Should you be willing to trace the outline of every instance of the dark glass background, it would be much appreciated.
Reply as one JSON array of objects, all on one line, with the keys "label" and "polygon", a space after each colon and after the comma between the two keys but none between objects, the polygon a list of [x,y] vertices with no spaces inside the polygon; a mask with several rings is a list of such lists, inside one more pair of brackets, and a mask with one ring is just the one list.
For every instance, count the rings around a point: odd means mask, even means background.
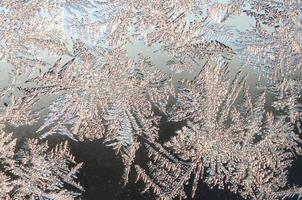
[{"label": "dark glass background", "polygon": [[[74,155],[77,162],[83,162],[84,164],[78,176],[78,180],[85,190],[81,198],[84,200],[151,200],[155,199],[152,193],[141,193],[145,186],[140,182],[135,183],[135,173],[133,169],[130,173],[129,182],[128,184],[124,186],[121,178],[123,171],[123,164],[121,160],[110,147],[105,146],[102,140],[93,141],[77,142],[70,140],[69,141],[71,152]],[[226,190],[220,190],[216,188],[210,188],[200,180],[194,199],[190,198],[191,180],[185,187],[188,196],[187,200],[245,200],[238,195],[237,195]],[[298,186],[302,186],[302,157],[299,157],[294,161],[292,166],[289,171],[289,183]],[[26,126],[17,128],[8,127],[8,130],[18,133],[18,141],[17,148],[20,147],[25,139],[32,137],[36,138],[38,136],[33,134],[38,127],[39,126]],[[164,141],[169,140],[175,131],[181,127],[179,124],[173,124],[162,122],[160,129],[161,140]],[[55,135],[48,138],[48,142],[50,147],[54,146],[67,138],[62,136]],[[145,151],[139,150],[136,158],[136,162],[144,162]],[[294,197],[285,199],[286,200],[295,200],[299,198],[295,195]],[[169,129],[170,131],[171,135],[165,135]]]}]

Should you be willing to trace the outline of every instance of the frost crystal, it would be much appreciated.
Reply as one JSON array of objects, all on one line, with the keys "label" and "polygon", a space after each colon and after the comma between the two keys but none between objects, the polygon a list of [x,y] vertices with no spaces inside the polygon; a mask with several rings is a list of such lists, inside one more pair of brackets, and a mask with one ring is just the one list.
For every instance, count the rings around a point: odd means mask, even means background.
[{"label": "frost crystal", "polygon": [[[49,148],[47,141],[58,134],[75,142],[101,140],[108,148],[112,148],[123,162],[124,170],[122,179],[125,185],[135,178],[146,186],[142,192],[149,192],[154,199],[193,198],[201,182],[212,188],[225,189],[246,199],[279,199],[296,196],[302,197],[301,185],[288,182],[288,176],[294,161],[301,157],[302,87],[301,77],[302,49],[302,2],[297,0],[279,0],[275,1],[243,0],[214,1],[210,0],[168,0],[164,1],[134,0],[59,0],[34,0],[20,1],[0,0],[0,199],[79,199],[85,190],[76,180],[76,175],[84,163],[77,164],[66,143],[57,144],[54,148]],[[33,127],[35,138],[22,138],[14,128]],[[246,68],[250,71],[255,69],[257,78],[245,73]],[[141,44],[144,52],[136,52]],[[237,70],[236,65],[241,67],[242,71]]]},{"label": "frost crystal", "polygon": [[[47,143],[42,144],[38,144],[38,141],[34,139],[29,139],[24,145],[16,154],[14,153],[15,149],[16,139],[13,139],[11,134],[9,134],[2,132],[0,138],[0,149],[1,147],[0,162],[1,167],[0,176],[1,181],[0,188],[0,197],[4,199],[74,199],[74,197],[79,196],[84,189],[75,181],[76,174],[81,167],[82,163],[78,164],[74,161],[74,157],[70,153],[66,143],[58,145],[53,149],[49,151]],[[65,185],[69,185],[72,189],[65,189]]]}]

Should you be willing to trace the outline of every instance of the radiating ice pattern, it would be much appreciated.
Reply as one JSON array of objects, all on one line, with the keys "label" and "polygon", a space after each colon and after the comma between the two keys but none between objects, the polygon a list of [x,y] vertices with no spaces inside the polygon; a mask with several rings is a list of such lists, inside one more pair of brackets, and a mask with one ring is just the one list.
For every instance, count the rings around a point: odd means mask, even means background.
[{"label": "radiating ice pattern", "polygon": [[[302,46],[302,2],[297,0],[262,1],[258,0],[231,0],[223,1],[201,0],[168,0],[164,1],[148,0],[64,0],[35,0],[21,1],[1,0],[0,5],[0,142],[0,199],[78,199],[86,192],[76,176],[86,162],[77,164],[65,141],[56,142],[64,139],[72,142],[99,141],[113,150],[124,165],[122,180],[124,184],[137,181],[146,186],[141,192],[148,193],[154,199],[193,198],[201,183],[237,194],[245,199],[279,199],[302,196],[301,185],[289,182],[289,172],[295,160],[301,158],[302,84],[301,80]],[[16,128],[33,127],[33,134],[21,137]]]}]

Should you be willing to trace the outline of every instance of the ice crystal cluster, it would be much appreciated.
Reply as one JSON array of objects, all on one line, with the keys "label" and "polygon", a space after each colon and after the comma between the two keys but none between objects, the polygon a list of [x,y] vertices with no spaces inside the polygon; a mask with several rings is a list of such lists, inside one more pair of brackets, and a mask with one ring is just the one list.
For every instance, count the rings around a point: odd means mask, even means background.
[{"label": "ice crystal cluster", "polygon": [[[298,0],[229,0],[223,1],[201,0],[73,0],[0,0],[0,144],[0,199],[79,199],[85,191],[76,177],[83,163],[76,163],[65,141],[48,148],[47,140],[57,134],[76,142],[101,139],[105,145],[112,148],[124,164],[124,172],[121,178],[125,184],[135,179],[146,186],[142,192],[150,193],[153,199],[193,198],[201,182],[212,188],[224,189],[239,195],[245,199],[281,199],[289,197],[302,197],[302,186],[289,183],[288,176],[293,162],[301,156],[302,84],[301,78],[302,54],[302,2]],[[16,131],[10,132],[8,127],[19,127],[36,126],[34,137],[21,139]],[[144,44],[144,48],[152,51],[151,56],[143,51],[133,56],[129,56],[139,44]],[[256,85],[251,84],[246,69],[255,73],[253,79]],[[158,66],[159,54],[168,59],[162,66]],[[144,162],[137,158],[137,154],[144,154]],[[163,131],[162,124],[170,124],[169,128]]]}]

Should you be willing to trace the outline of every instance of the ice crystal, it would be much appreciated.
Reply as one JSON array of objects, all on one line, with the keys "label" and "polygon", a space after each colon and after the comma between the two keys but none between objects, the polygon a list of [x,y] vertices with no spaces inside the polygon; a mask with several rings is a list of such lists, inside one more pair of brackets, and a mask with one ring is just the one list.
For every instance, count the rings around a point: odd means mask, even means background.
[{"label": "ice crystal", "polygon": [[[83,189],[75,180],[76,174],[81,167],[82,163],[78,164],[74,161],[74,157],[70,153],[66,142],[58,145],[53,149],[49,151],[47,143],[39,144],[36,139],[29,139],[19,151],[15,153],[16,140],[9,134],[2,132],[1,135],[1,147],[0,164],[2,169],[0,174],[1,180],[0,194],[1,198],[6,199],[72,199],[82,193]],[[70,185],[72,189],[65,189],[65,185]]]},{"label": "ice crystal", "polygon": [[[155,199],[166,199],[194,197],[200,182],[206,183],[210,187],[228,190],[246,199],[278,199],[297,195],[302,196],[301,186],[288,183],[288,174],[295,159],[301,155],[302,87],[301,83],[302,3],[296,0],[272,1],[244,0],[215,1],[209,0],[169,0],[165,1],[113,0],[104,1],[94,0],[40,1],[36,0],[16,1],[0,0],[0,58],[1,74],[7,74],[7,82],[0,86],[0,194],[1,199],[73,199],[80,196],[84,189],[74,180],[82,165],[75,162],[66,143],[59,144],[50,151],[46,140],[59,133],[74,142],[89,140],[93,141],[101,139],[105,145],[113,149],[124,164],[123,180],[126,185],[134,176],[146,186],[142,192],[150,192]],[[8,133],[8,127],[33,126],[37,127],[34,134],[40,139],[26,139],[20,147],[16,148],[17,133]],[[252,93],[249,83],[249,76],[229,66],[237,61],[245,67],[258,70],[257,94]],[[138,42],[142,42],[147,50],[152,49],[152,57],[143,52],[131,57],[131,46]],[[239,20],[244,16],[251,25],[245,30],[232,26],[232,20]],[[162,66],[157,66],[158,59],[153,55],[158,52],[168,59]],[[174,124],[165,131],[163,125]],[[190,193],[184,188],[188,183],[191,189]],[[145,156],[144,163],[136,157]]]}]

